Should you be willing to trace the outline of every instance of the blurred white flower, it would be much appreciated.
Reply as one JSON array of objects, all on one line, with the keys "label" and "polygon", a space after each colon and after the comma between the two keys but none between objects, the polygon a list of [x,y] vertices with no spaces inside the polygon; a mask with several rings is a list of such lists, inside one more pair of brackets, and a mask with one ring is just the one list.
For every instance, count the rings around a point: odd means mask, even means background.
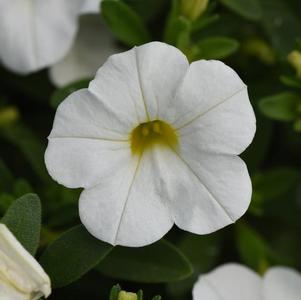
[{"label": "blurred white flower", "polygon": [[71,47],[78,29],[78,16],[83,8],[83,0],[53,0],[49,1],[41,0],[0,0],[0,61],[8,68],[20,74],[27,74],[44,68],[51,65],[61,59],[68,51]]},{"label": "blurred white flower", "polygon": [[255,133],[255,116],[249,100],[246,86],[234,71],[221,62],[202,60],[189,64],[185,56],[175,47],[160,42],[152,42],[112,56],[98,71],[95,79],[90,83],[89,88],[78,91],[69,96],[58,108],[45,157],[46,165],[51,176],[60,183],[71,188],[83,187],[79,205],[80,218],[91,234],[98,238],[114,245],[141,246],[149,244],[161,238],[175,224],[185,230],[200,234],[210,233],[232,223],[244,214],[250,202],[251,194],[251,184],[246,165],[238,156],[250,143]]},{"label": "blurred white flower", "polygon": [[24,248],[4,224],[0,224],[0,300],[33,300],[40,299],[42,296],[47,297],[51,294],[50,280],[48,276],[44,271],[39,264]]},{"label": "blurred white flower", "polygon": [[83,0],[84,3],[83,4],[81,12],[84,14],[89,13],[95,13],[99,12],[100,8],[100,4],[102,0]]},{"label": "blurred white flower", "polygon": [[90,15],[85,15],[80,18],[80,28],[73,46],[66,56],[62,60],[55,64],[50,69],[50,77],[52,82],[57,86],[64,86],[77,80],[93,78],[99,68],[111,54],[118,52],[118,49],[114,42],[113,36],[105,26],[99,14],[88,14]]},{"label": "blurred white flower", "polygon": [[207,274],[201,276],[193,288],[193,300],[200,300],[205,299],[210,300],[262,300],[301,300],[301,275],[294,270],[286,267],[272,267],[261,277],[253,271],[239,264],[226,264],[219,267]]}]

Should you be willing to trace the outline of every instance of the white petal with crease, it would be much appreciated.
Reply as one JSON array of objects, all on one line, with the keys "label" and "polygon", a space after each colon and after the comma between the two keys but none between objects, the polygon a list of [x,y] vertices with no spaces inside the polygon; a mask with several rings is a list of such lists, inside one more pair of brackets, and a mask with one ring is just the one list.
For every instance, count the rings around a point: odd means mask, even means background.
[{"label": "white petal with crease", "polygon": [[112,168],[103,179],[99,185],[91,189],[87,189],[81,193],[79,206],[80,216],[81,220],[91,234],[100,239],[115,245],[131,246],[134,247],[143,246],[155,242],[165,235],[173,225],[173,221],[171,219],[167,200],[161,188],[163,178],[158,171],[158,161],[155,153],[151,152],[143,153],[142,158],[130,159],[126,160],[117,168]]}]

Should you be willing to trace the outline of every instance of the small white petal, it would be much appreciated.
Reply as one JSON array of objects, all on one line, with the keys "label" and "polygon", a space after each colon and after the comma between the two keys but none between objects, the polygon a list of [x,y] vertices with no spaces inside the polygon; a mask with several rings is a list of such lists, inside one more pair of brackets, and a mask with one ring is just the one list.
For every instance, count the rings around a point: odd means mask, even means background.
[{"label": "small white petal", "polygon": [[172,155],[165,152],[160,165],[165,174],[164,178],[168,192],[171,207],[176,225],[185,230],[199,234],[205,234],[210,233],[236,221],[246,210],[250,202],[251,196],[251,183],[245,163],[239,157],[233,156],[208,154],[195,152],[189,148],[183,148],[179,154],[174,151]]},{"label": "small white petal", "polygon": [[83,14],[92,13],[96,13],[100,11],[100,6],[101,0],[83,0],[84,2],[81,12]]},{"label": "small white petal", "polygon": [[300,300],[301,294],[301,274],[294,270],[286,267],[273,267],[267,271],[264,277],[263,282],[263,300],[282,300],[286,299],[291,300]]},{"label": "small white petal", "polygon": [[239,154],[249,145],[253,138],[255,133],[255,116],[248,97],[246,87],[236,73],[230,68],[221,62],[217,61],[209,61],[201,60],[191,64],[185,78],[179,88],[174,101],[171,105],[166,113],[166,118],[172,123],[175,128],[179,128],[180,134],[184,140],[190,140],[199,150],[218,153]]},{"label": "small white petal", "polygon": [[94,77],[98,69],[106,60],[111,54],[118,52],[118,48],[114,43],[114,39],[108,30],[104,25],[99,15],[88,15],[86,16],[82,16],[80,20],[80,28],[73,46],[72,48],[64,58],[50,68],[50,77],[53,83],[58,86],[64,86],[77,80],[92,78]]},{"label": "small white petal", "polygon": [[128,158],[130,151],[129,131],[127,122],[120,117],[109,107],[107,107],[85,88],[74,93],[59,105],[55,118],[53,128],[49,136],[49,141],[45,156],[45,161],[48,171],[53,179],[64,185],[72,188],[81,187],[91,187],[98,183],[103,174],[109,169],[119,164],[119,162]]},{"label": "small white petal", "polygon": [[178,85],[182,79],[188,67],[188,63],[186,58],[177,48],[158,42],[152,42],[132,49],[123,53],[111,56],[107,62],[100,68],[95,79],[90,84],[89,89],[101,99],[113,106],[118,111],[125,111],[129,114],[136,117],[137,125],[150,119],[156,119],[160,116],[158,111],[165,111],[166,107],[171,100]]},{"label": "small white petal", "polygon": [[84,190],[81,195],[79,205],[80,218],[82,222],[91,234],[100,239],[114,245],[119,245],[135,247],[143,246],[157,241],[165,235],[173,225],[171,218],[167,200],[164,196],[164,192],[161,187],[163,179],[158,171],[159,166],[159,162],[155,151],[151,151],[143,154],[142,158],[134,158],[126,160],[117,168],[112,168],[99,185],[91,189]]},{"label": "small white petal", "polygon": [[[48,297],[51,292],[49,277],[35,259],[30,255],[13,235],[4,224],[0,224],[0,296],[9,294],[9,298],[2,298],[0,299],[18,300],[24,299],[33,300],[38,299],[42,296]],[[12,289],[14,292],[10,293]]]},{"label": "small white petal", "polygon": [[40,0],[33,1],[15,0],[0,0],[0,59],[5,66],[12,70],[21,74],[25,74],[42,69],[60,60],[67,52],[71,47],[78,28],[77,19],[79,13],[82,5],[82,0],[54,0],[50,1]]},{"label": "small white petal", "polygon": [[153,42],[135,48],[136,56],[137,71],[139,76],[139,82],[147,111],[150,119],[152,120],[157,119],[161,119],[164,115],[168,105],[172,101],[176,91],[184,76],[189,66],[187,58],[181,51],[174,47],[163,43]]},{"label": "small white petal", "polygon": [[261,278],[253,271],[243,266],[236,264],[227,264],[217,268],[208,274],[202,275],[199,278],[193,289],[193,300],[256,300],[261,299]]}]

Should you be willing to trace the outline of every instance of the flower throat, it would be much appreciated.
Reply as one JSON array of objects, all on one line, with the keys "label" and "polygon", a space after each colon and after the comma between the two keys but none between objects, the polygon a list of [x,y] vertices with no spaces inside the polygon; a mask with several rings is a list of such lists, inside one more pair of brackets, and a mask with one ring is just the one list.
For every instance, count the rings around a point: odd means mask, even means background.
[{"label": "flower throat", "polygon": [[141,154],[143,151],[148,149],[155,145],[160,145],[164,146],[173,147],[177,146],[178,142],[178,137],[175,130],[171,126],[165,122],[160,120],[151,121],[139,124],[137,127],[132,130],[130,139],[131,141],[131,149],[133,154]]}]

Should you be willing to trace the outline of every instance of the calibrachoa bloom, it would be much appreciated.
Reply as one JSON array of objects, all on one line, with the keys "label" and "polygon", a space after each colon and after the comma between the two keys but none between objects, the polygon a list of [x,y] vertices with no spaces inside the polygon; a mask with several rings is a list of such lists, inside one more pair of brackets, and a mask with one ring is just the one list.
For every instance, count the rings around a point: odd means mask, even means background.
[{"label": "calibrachoa bloom", "polygon": [[64,86],[77,80],[84,79],[93,78],[99,68],[111,54],[116,53],[118,49],[114,42],[114,40],[108,29],[104,26],[103,22],[98,14],[88,14],[90,15],[85,15],[80,18],[80,28],[75,41],[71,49],[68,53],[62,60],[55,64],[50,69],[50,77],[53,83],[58,86]]},{"label": "calibrachoa bloom", "polygon": [[90,0],[25,0],[0,0],[0,61],[8,68],[21,74],[25,74],[39,70],[49,66],[63,58],[71,47],[78,29],[78,17],[83,11],[86,12],[95,7],[96,1]]},{"label": "calibrachoa bloom", "polygon": [[40,299],[42,296],[47,297],[51,294],[50,279],[39,264],[24,248],[4,224],[0,224],[0,300],[33,300]]},{"label": "calibrachoa bloom", "polygon": [[272,267],[261,277],[253,271],[239,264],[227,264],[217,268],[211,272],[200,277],[193,289],[193,299],[196,300],[243,300],[296,300],[300,300],[301,294],[301,275],[295,270],[285,267]]},{"label": "calibrachoa bloom", "polygon": [[80,197],[79,210],[81,221],[95,237],[115,245],[142,246],[158,240],[175,224],[185,230],[200,234],[210,233],[233,222],[243,215],[249,204],[251,196],[251,184],[246,165],[238,156],[251,142],[255,131],[255,118],[248,96],[246,86],[234,71],[221,62],[202,60],[189,64],[185,56],[176,48],[163,43],[152,42],[120,54],[113,55],[98,71],[95,79],[90,83],[89,88],[78,91],[69,96],[58,108],[45,157],[47,167],[51,176],[60,183],[71,188],[85,188]]}]

